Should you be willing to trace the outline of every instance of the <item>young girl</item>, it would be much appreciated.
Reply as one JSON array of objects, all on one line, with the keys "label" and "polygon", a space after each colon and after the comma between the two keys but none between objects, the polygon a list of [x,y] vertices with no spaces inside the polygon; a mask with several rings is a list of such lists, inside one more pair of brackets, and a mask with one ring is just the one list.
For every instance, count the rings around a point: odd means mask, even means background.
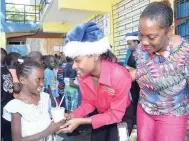
[{"label": "young girl", "polygon": [[28,58],[26,58],[23,63],[18,65],[16,69],[18,78],[20,82],[22,85],[22,89],[17,98],[11,101],[4,107],[3,116],[6,120],[11,121],[12,131],[12,137],[13,141],[46,141],[50,141],[52,140],[52,136],[48,136],[50,135],[57,131],[62,123],[62,121],[57,123],[51,122],[50,116],[49,113],[49,103],[50,99],[48,94],[41,92],[42,87],[43,89],[44,81],[43,83],[44,77],[44,70],[41,66],[41,65],[34,61]]}]

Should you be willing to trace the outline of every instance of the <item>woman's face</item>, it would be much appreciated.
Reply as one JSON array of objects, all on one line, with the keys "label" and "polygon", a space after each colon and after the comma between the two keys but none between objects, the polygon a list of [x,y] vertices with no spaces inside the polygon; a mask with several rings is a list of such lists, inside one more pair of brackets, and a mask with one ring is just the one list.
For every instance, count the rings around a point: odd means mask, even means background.
[{"label": "woman's face", "polygon": [[82,77],[90,74],[94,71],[96,64],[97,59],[98,61],[98,57],[96,56],[87,57],[89,56],[84,56],[82,57],[78,57],[74,58],[73,64],[72,68],[76,70],[77,72],[78,77]]},{"label": "woman's face", "polygon": [[159,52],[163,51],[167,47],[169,39],[168,36],[170,33],[170,29],[166,30],[160,27],[158,22],[154,20],[150,20],[149,18],[143,17],[142,17],[139,22],[139,39],[145,50],[150,53]]},{"label": "woman's face", "polygon": [[135,51],[136,48],[138,44],[137,42],[132,40],[128,40],[127,43],[128,46],[130,50]]}]

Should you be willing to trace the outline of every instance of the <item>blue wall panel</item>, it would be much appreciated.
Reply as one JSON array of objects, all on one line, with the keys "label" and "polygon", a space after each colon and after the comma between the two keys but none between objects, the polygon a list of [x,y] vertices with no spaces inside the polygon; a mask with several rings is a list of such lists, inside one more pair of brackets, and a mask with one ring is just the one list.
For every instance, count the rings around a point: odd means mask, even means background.
[{"label": "blue wall panel", "polygon": [[27,47],[24,45],[11,45],[7,46],[7,51],[8,53],[12,52],[16,52],[22,55],[22,56],[26,56],[27,54]]}]

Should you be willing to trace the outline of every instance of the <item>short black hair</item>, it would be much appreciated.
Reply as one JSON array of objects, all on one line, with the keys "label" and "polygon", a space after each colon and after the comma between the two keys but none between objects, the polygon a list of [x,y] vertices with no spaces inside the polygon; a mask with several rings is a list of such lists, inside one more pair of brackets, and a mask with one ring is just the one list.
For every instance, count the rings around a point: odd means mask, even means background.
[{"label": "short black hair", "polygon": [[27,57],[29,57],[37,61],[37,59],[42,59],[42,54],[38,51],[31,51],[28,55]]},{"label": "short black hair", "polygon": [[138,43],[139,45],[140,41],[138,40],[133,40],[133,41]]},{"label": "short black hair", "polygon": [[5,59],[7,55],[7,53],[5,49],[3,48],[1,48],[1,63],[4,63]]},{"label": "short black hair", "polygon": [[101,56],[103,60],[106,60],[112,62],[117,63],[117,58],[109,49],[108,51],[102,54]]},{"label": "short black hair", "polygon": [[153,20],[159,22],[160,27],[167,30],[172,25],[173,21],[173,11],[171,7],[169,2],[166,0],[159,2],[153,2],[148,5],[143,11],[140,17],[140,18],[145,17],[151,19],[149,20]]},{"label": "short black hair", "polygon": [[42,65],[40,64],[36,61],[31,59],[32,58],[26,57],[28,58],[23,59],[23,63],[19,62],[17,62],[16,69],[16,73],[18,78],[22,77],[20,76],[24,77],[28,77],[31,73],[33,68],[39,68],[43,69]]},{"label": "short black hair", "polygon": [[[19,58],[22,58],[20,54],[16,52],[11,52],[7,55],[6,60],[7,65],[14,68],[16,64],[17,63]],[[10,66],[11,65],[13,66]]]},{"label": "short black hair", "polygon": [[55,59],[56,59],[56,57],[52,55],[48,55],[45,57],[45,61],[48,62],[51,57]]},{"label": "short black hair", "polygon": [[69,57],[66,57],[66,62],[68,63],[72,63],[73,61],[73,59]]}]

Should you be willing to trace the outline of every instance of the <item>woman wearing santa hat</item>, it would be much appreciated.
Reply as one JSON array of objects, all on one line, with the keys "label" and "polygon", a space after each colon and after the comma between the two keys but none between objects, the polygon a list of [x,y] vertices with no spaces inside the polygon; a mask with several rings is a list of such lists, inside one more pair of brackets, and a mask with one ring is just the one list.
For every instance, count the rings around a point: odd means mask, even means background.
[{"label": "woman wearing santa hat", "polygon": [[[134,32],[130,33],[127,33],[126,38],[126,44],[128,48],[126,54],[125,60],[124,61],[123,66],[129,69],[131,68],[136,69],[136,49],[140,42],[138,38],[138,32]],[[140,88],[137,82],[135,81],[133,81],[132,84],[130,91],[131,97],[132,97],[132,101],[134,108],[133,107],[134,117],[135,117],[136,117],[136,113],[137,107],[139,96]],[[136,124],[136,119],[134,122],[134,124]],[[135,118],[133,118],[135,119],[137,118]]]},{"label": "woman wearing santa hat", "polygon": [[[118,135],[117,123],[124,121],[125,113],[127,108],[131,103],[128,95],[131,85],[131,78],[127,70],[123,67],[110,61],[115,60],[115,56],[112,54],[110,46],[108,40],[104,35],[97,24],[92,22],[76,26],[73,30],[68,33],[65,42],[64,52],[66,56],[73,58],[74,62],[72,67],[77,71],[77,75],[79,79],[80,89],[81,90],[82,102],[79,108],[74,111],[70,114],[66,115],[67,118],[70,118],[67,123],[63,125],[61,131],[66,133],[71,132],[79,126],[83,124],[91,124],[93,128],[91,138],[92,141],[118,141],[119,136]],[[82,118],[96,110],[96,114],[87,118]]]}]

